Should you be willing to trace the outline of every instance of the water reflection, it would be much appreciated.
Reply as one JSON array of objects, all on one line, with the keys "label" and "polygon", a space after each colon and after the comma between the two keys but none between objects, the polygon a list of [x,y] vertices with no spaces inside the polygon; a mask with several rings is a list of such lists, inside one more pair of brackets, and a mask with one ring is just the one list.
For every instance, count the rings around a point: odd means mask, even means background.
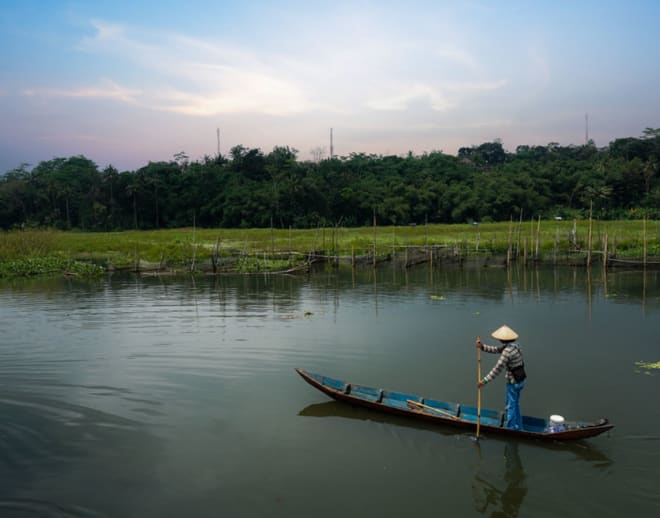
[{"label": "water reflection", "polygon": [[[507,517],[511,518],[519,516],[521,505],[527,493],[526,474],[520,458],[518,442],[507,442],[504,447],[504,473],[501,479],[503,488],[496,482],[491,481],[477,469],[473,484],[474,500],[475,508],[479,513],[493,517]],[[479,468],[483,465],[480,461]]]},{"label": "water reflection", "polygon": [[[142,505],[139,498],[132,499],[130,491],[119,500],[105,490],[108,481],[132,486],[135,496],[153,486],[151,470],[162,454],[162,442],[138,422],[54,397],[48,397],[5,389],[0,400],[0,478],[3,482],[0,488],[0,513],[3,517],[20,516],[60,516],[83,517],[108,515],[125,516],[131,514]],[[76,493],[76,505],[71,504],[68,496]],[[83,493],[76,490],[81,487],[87,488]]]},{"label": "water reflection", "polygon": [[[111,516],[306,516],[312,507],[347,516],[400,516],[417,504],[419,516],[431,515],[442,504],[442,513],[452,516],[519,514],[543,508],[560,491],[571,499],[573,516],[652,515],[657,506],[657,455],[646,439],[659,427],[657,413],[647,412],[658,377],[635,374],[635,360],[657,361],[657,314],[660,309],[659,272],[612,270],[587,280],[585,269],[432,269],[422,267],[393,272],[385,268],[348,271],[335,270],[296,276],[140,277],[125,275],[89,282],[78,279],[0,281],[0,416],[0,516],[101,514]],[[474,394],[474,334],[508,320],[512,314],[525,330],[534,367],[534,388],[525,406],[531,415],[560,414],[584,420],[607,416],[618,426],[612,436],[585,443],[555,444],[527,441],[509,445],[502,437],[488,435],[478,442],[484,457],[478,460],[471,432],[371,411],[332,401],[305,406],[325,398],[303,387],[292,368],[298,366],[376,385],[382,381],[393,388],[407,387],[414,393],[441,394],[445,400],[470,402]],[[400,499],[402,483],[430,498]],[[587,322],[588,284],[592,284],[592,322]],[[592,444],[601,445],[616,461],[616,469],[602,469],[613,462]],[[484,406],[499,409],[500,395],[494,393]]]},{"label": "water reflection", "polygon": [[[436,425],[431,423],[371,410],[366,408],[332,400],[319,403],[310,404],[298,412],[298,416],[319,418],[330,417],[335,417],[389,424],[401,427],[412,428],[420,430],[429,430],[447,436],[464,436],[473,440],[473,432],[455,428],[448,425]],[[578,460],[587,462],[600,470],[613,464],[611,458],[588,441],[552,442],[545,442],[534,439],[521,439],[518,443],[504,440],[505,446],[514,445],[516,449],[507,453],[505,448],[505,458],[511,459],[511,466],[521,465],[517,448],[519,442],[556,453],[570,453]],[[474,443],[478,446],[481,440],[498,441],[497,436],[490,436]]]}]

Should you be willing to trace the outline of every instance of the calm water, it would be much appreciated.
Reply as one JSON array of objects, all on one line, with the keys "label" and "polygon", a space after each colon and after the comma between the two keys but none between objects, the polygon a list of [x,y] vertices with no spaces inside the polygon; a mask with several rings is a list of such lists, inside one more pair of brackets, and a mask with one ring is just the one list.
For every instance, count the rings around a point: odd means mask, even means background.
[{"label": "calm water", "polygon": [[[0,516],[221,516],[225,517],[436,516],[654,516],[660,511],[660,371],[639,369],[635,361],[660,362],[660,277],[657,272],[602,273],[571,269],[507,272],[500,270],[449,271],[418,269],[406,273],[386,267],[377,272],[321,272],[310,276],[275,277],[159,278],[118,277],[92,282],[65,279],[20,281],[0,284]],[[334,403],[302,381],[294,372],[294,366],[359,383],[476,405],[476,336],[486,337],[504,322],[519,331],[530,378],[522,396],[523,413],[544,416],[557,412],[571,419],[610,418],[617,426],[610,434],[570,445],[510,441],[487,436],[477,443],[469,433],[420,424]],[[483,406],[501,409],[505,392],[502,378],[484,388]],[[484,370],[497,360],[495,355],[483,355]]]}]

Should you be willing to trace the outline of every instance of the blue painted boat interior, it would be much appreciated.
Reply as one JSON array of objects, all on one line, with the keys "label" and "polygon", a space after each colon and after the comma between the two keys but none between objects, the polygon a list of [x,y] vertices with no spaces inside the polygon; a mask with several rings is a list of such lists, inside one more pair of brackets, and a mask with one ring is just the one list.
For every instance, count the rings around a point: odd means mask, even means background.
[{"label": "blue painted boat interior", "polygon": [[[477,407],[423,398],[418,395],[403,393],[354,384],[348,384],[344,381],[312,373],[305,373],[322,385],[341,392],[347,393],[356,398],[371,402],[377,402],[387,406],[406,410],[409,408],[407,402],[409,400],[420,402],[427,406],[439,409],[444,413],[448,413],[466,421],[477,422]],[[481,424],[502,427],[504,423],[504,412],[491,409],[481,408]],[[547,419],[529,416],[523,416],[523,427],[525,431],[540,433],[545,432],[548,424]],[[585,426],[589,423],[571,423],[571,427]]]}]

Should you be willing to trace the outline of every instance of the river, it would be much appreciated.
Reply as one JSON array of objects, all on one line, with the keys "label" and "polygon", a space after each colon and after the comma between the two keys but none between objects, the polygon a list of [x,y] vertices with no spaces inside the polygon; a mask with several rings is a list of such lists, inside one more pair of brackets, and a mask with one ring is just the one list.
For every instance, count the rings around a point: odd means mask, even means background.
[{"label": "river", "polygon": [[[660,276],[658,272],[557,269],[430,269],[426,266],[403,271],[386,265],[378,270],[327,270],[300,276],[138,277],[126,275],[91,281],[65,278],[4,281],[0,286],[0,516],[238,517],[439,516],[608,517],[657,515],[660,502],[660,371],[637,364],[660,362]],[[557,413],[578,421],[608,417],[616,427],[604,436],[569,444],[516,441],[486,435],[476,442],[473,433],[423,424],[333,402],[297,377],[296,367],[358,383],[474,405],[476,401],[477,357],[474,342],[477,335],[490,344],[489,333],[505,322],[519,333],[529,377],[520,402],[524,414],[546,416]],[[482,390],[482,406],[502,409],[505,389],[501,377]],[[482,354],[484,372],[494,364],[498,356]]]}]

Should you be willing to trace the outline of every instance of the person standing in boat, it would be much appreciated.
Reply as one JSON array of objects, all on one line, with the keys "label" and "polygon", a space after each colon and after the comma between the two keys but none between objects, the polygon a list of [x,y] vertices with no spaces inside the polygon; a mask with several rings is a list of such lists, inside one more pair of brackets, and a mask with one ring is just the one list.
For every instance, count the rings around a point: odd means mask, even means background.
[{"label": "person standing in boat", "polygon": [[526,377],[522,352],[517,340],[519,335],[508,326],[504,325],[492,333],[492,337],[500,341],[502,345],[496,346],[485,345],[478,337],[476,344],[477,348],[489,353],[499,353],[500,357],[491,371],[478,382],[479,389],[494,379],[505,369],[506,387],[506,418],[505,427],[519,430],[523,428],[519,402],[520,393],[524,386]]}]

